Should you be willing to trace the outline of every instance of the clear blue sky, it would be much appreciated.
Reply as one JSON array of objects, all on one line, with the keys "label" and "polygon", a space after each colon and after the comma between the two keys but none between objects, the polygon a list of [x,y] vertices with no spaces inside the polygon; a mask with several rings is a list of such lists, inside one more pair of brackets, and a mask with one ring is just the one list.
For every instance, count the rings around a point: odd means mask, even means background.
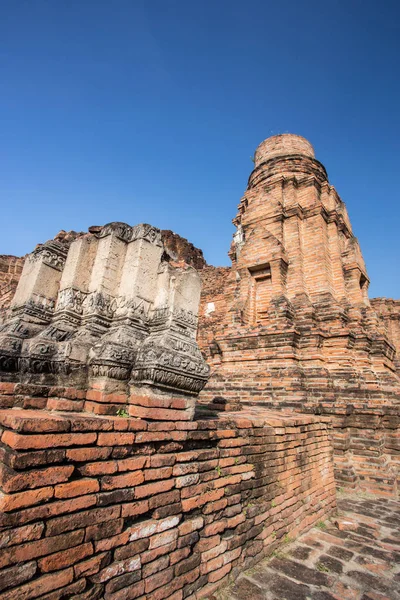
[{"label": "clear blue sky", "polygon": [[349,211],[354,231],[359,238],[371,281],[370,296],[400,297],[400,209],[399,174],[400,144],[400,2],[393,0],[288,0],[284,2],[220,0],[1,0],[0,5],[0,194],[1,202],[0,253],[24,254],[62,229],[86,230],[90,225],[119,220],[132,224],[146,222],[176,231],[203,249],[206,259],[214,265],[230,264],[227,255],[233,229],[231,222],[253,166],[250,159],[256,146],[271,134],[293,132],[309,138]]}]

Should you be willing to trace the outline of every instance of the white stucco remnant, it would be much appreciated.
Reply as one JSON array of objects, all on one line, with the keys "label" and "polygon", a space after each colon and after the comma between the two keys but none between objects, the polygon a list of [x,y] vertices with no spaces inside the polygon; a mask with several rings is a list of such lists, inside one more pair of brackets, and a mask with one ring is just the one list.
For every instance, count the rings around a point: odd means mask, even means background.
[{"label": "white stucco remnant", "polygon": [[214,302],[209,302],[207,305],[205,312],[205,316],[207,317],[210,316],[211,313],[215,312],[215,306]]}]

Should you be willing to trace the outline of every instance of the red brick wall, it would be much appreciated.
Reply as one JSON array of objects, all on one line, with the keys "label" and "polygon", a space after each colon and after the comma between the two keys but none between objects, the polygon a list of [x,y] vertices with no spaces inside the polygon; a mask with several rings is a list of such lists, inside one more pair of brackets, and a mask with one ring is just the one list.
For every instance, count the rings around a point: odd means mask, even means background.
[{"label": "red brick wall", "polygon": [[204,258],[202,250],[197,248],[185,238],[182,237],[170,230],[162,230],[161,233],[163,243],[166,249],[173,259],[177,261],[182,261],[190,265],[199,270],[203,269],[207,264]]},{"label": "red brick wall", "polygon": [[[328,515],[335,505],[332,453],[327,419],[310,416],[292,417],[256,409],[200,419],[193,422],[164,422],[42,410],[6,409],[0,412],[1,436],[0,505],[0,600],[12,600],[19,598],[128,600],[136,598],[158,600],[206,597],[228,577],[251,565],[280,545],[287,536],[293,536]],[[4,405],[11,404],[10,398],[47,399],[48,390],[2,383],[0,388]],[[73,399],[73,391],[68,389],[68,397]]]},{"label": "red brick wall", "polygon": [[229,296],[229,290],[231,286],[232,270],[228,267],[218,267],[208,266],[201,271],[202,287],[201,298],[199,310],[199,321],[201,324],[198,330],[198,343],[203,350],[207,351],[211,342],[219,332],[223,330],[225,323],[229,322],[228,310]]},{"label": "red brick wall", "polygon": [[389,338],[395,347],[396,351],[395,363],[400,374],[400,300],[395,300],[387,298],[376,298],[371,300],[371,305],[379,317],[382,324],[386,329]]},{"label": "red brick wall", "polygon": [[22,270],[25,258],[21,257],[22,258],[8,255],[0,255],[0,324],[5,312],[9,306],[16,289]]}]

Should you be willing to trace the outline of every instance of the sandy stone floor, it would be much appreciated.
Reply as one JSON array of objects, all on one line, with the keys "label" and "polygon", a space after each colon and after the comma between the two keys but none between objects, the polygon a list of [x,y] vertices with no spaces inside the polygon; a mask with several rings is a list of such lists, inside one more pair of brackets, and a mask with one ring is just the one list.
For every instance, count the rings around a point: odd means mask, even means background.
[{"label": "sandy stone floor", "polygon": [[254,568],[241,574],[231,586],[222,590],[213,598],[223,600],[400,600],[400,502],[388,499],[368,498],[359,496],[338,496],[338,516],[318,525],[292,543],[287,544],[270,558],[263,561]]}]

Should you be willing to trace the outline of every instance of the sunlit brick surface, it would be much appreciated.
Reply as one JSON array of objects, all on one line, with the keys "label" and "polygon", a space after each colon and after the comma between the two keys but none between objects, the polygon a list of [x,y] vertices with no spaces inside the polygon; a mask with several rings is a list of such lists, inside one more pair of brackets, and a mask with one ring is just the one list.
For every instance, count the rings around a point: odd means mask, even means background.
[{"label": "sunlit brick surface", "polygon": [[292,135],[280,135],[266,139],[255,151],[255,166],[233,222],[237,228],[229,254],[232,260],[232,268],[207,267],[202,273],[203,286],[198,339],[212,369],[210,381],[201,395],[201,402],[210,403],[216,396],[219,402],[234,406],[245,403],[260,403],[269,408],[291,408],[303,412],[331,415],[333,420],[337,479],[340,484],[386,494],[396,494],[398,473],[400,380],[396,368],[396,350],[400,345],[399,308],[395,301],[376,299],[371,307],[368,295],[368,275],[358,242],[353,233],[345,205],[332,185],[323,166],[315,159],[312,147],[304,138]]}]

